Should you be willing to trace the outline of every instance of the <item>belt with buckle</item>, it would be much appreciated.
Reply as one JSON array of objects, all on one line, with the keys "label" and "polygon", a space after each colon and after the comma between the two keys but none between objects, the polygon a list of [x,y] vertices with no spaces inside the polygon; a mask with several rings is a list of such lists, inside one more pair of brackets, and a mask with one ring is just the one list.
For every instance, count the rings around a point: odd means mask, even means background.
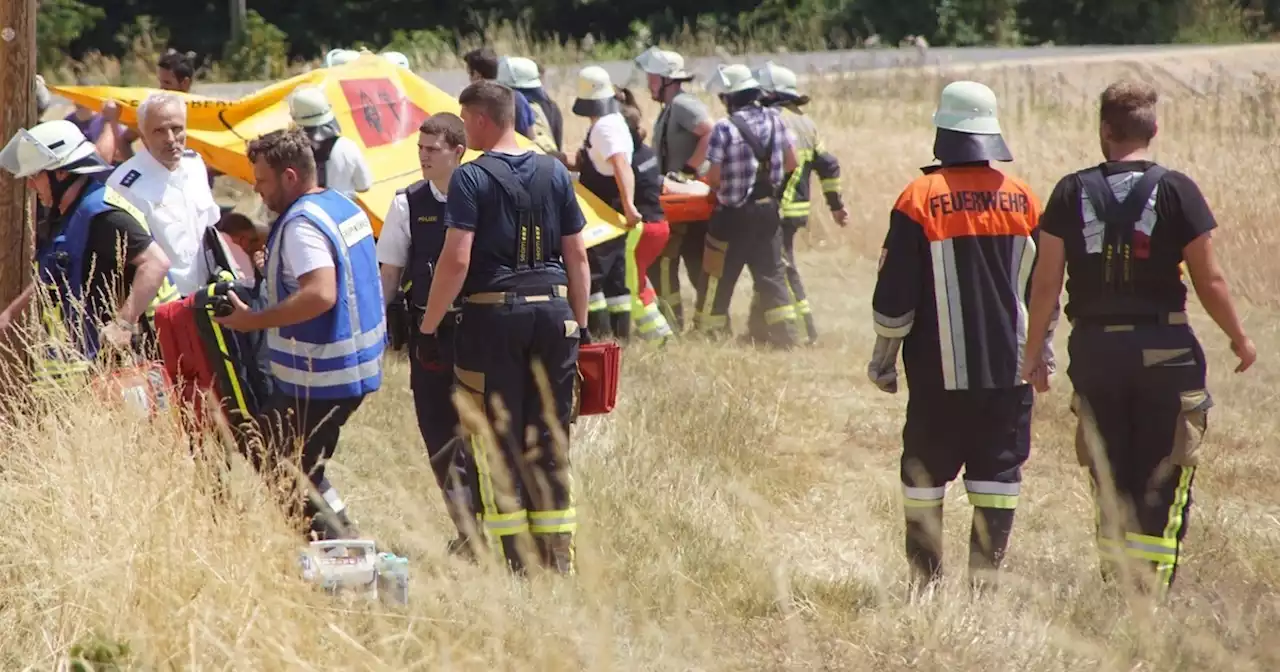
[{"label": "belt with buckle", "polygon": [[1131,330],[1137,326],[1144,325],[1176,326],[1189,324],[1188,314],[1180,311],[1167,313],[1093,316],[1078,317],[1072,321],[1073,326],[1097,326],[1102,327],[1107,331],[1124,331]]},{"label": "belt with buckle", "polygon": [[517,291],[497,292],[481,292],[468,295],[463,299],[463,303],[491,305],[496,305],[550,301],[555,298],[568,298],[567,285],[555,285],[538,289],[538,293]]}]

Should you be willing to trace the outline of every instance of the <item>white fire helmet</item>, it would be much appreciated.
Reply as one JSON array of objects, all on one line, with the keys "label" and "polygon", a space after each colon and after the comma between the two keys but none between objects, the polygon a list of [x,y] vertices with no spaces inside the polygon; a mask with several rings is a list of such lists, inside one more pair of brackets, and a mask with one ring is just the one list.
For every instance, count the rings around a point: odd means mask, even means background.
[{"label": "white fire helmet", "polygon": [[0,151],[0,168],[21,179],[81,162],[87,159],[98,159],[71,169],[71,173],[88,174],[101,172],[112,169],[99,159],[95,147],[74,123],[61,119],[43,122],[30,129],[20,129]]}]

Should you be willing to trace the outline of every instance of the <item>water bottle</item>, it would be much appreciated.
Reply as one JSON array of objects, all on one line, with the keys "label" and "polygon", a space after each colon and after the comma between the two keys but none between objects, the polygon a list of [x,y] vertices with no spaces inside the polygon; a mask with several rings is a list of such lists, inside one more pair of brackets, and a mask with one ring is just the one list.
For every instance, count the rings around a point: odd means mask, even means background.
[{"label": "water bottle", "polygon": [[379,596],[387,603],[399,606],[406,605],[408,600],[408,559],[384,552],[379,554],[378,561],[378,588]]}]

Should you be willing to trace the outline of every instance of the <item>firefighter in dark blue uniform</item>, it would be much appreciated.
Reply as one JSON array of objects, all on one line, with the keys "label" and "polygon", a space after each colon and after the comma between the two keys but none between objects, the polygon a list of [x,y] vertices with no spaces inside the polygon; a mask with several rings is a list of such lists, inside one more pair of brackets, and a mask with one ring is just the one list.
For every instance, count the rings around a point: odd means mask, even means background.
[{"label": "firefighter in dark blue uniform", "polygon": [[[447,233],[420,330],[439,341],[439,327],[456,298],[463,302],[454,334],[456,399],[472,452],[476,501],[484,537],[516,573],[524,571],[527,533],[531,534],[542,564],[559,573],[573,573],[576,523],[568,454],[569,427],[574,410],[578,347],[585,330],[590,274],[582,231],[585,224],[568,171],[555,158],[520,148],[515,135],[513,91],[495,82],[481,81],[469,85],[459,97],[469,147],[485,153],[457,169],[451,179],[445,218]],[[485,421],[479,421],[478,407],[485,409]],[[555,406],[544,412],[545,401]]]},{"label": "firefighter in dark blue uniform", "polygon": [[1143,580],[1136,585],[1163,595],[1173,582],[1186,529],[1197,457],[1212,402],[1206,387],[1206,358],[1187,320],[1181,264],[1185,260],[1197,294],[1208,313],[1229,338],[1242,372],[1257,358],[1255,348],[1238,321],[1228,289],[1211,249],[1210,234],[1217,224],[1198,187],[1189,177],[1151,162],[1148,147],[1156,132],[1156,91],[1148,84],[1122,81],[1107,87],[1100,100],[1100,138],[1106,162],[1064,177],[1057,185],[1041,218],[1040,257],[1033,278],[1023,375],[1042,391],[1048,389],[1048,374],[1038,354],[1067,270],[1068,302],[1063,311],[1071,321],[1068,374],[1074,389],[1071,407],[1078,420],[1076,451],[1080,464],[1088,468],[1098,505],[1098,541],[1104,578],[1110,579],[1131,560],[1153,569],[1154,583]]},{"label": "firefighter in dark blue uniform", "polygon": [[441,490],[450,517],[459,535],[449,543],[450,552],[467,552],[465,540],[475,531],[475,513],[468,490],[466,451],[459,450],[458,414],[452,400],[453,382],[453,336],[457,314],[456,306],[451,306],[434,337],[424,336],[417,328],[424,316],[433,277],[445,241],[445,211],[449,182],[465,151],[465,133],[461,119],[452,113],[438,113],[425,120],[419,128],[418,148],[423,179],[398,192],[386,217],[377,246],[385,304],[391,304],[400,298],[399,286],[407,283],[407,312],[412,325],[410,386],[413,393],[417,419],[438,486]]}]

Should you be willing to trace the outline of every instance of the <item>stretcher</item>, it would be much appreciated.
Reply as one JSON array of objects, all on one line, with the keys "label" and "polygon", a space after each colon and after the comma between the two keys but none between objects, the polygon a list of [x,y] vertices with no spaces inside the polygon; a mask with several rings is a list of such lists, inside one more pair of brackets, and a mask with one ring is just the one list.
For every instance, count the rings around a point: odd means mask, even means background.
[{"label": "stretcher", "polygon": [[254,290],[244,284],[242,273],[221,233],[211,228],[206,231],[204,246],[210,274],[215,281],[183,299],[158,307],[155,322],[165,371],[176,387],[179,398],[194,410],[196,429],[206,428],[212,417],[205,398],[216,400],[219,412],[231,428],[237,444],[243,449],[247,444],[244,423],[254,420],[270,392],[270,379],[261,363],[265,356],[264,335],[235,332],[218,324],[213,318],[230,310],[229,294],[234,293],[245,303],[252,306],[258,301]]},{"label": "stretcher", "polygon": [[697,180],[683,180],[668,176],[663,178],[660,203],[668,223],[677,223],[705,221],[710,219],[716,202],[714,194],[707,183]]}]

